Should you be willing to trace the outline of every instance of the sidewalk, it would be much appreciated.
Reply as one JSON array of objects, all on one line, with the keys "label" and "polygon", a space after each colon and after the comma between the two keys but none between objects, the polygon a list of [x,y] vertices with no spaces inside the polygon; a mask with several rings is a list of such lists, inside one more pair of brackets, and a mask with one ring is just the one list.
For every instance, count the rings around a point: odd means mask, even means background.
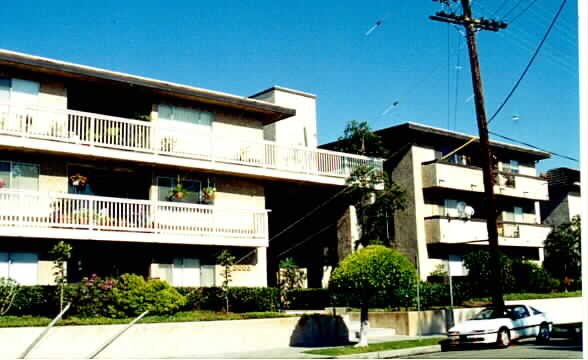
[{"label": "sidewalk", "polygon": [[[441,351],[440,345],[429,346],[413,348],[366,353],[333,357],[320,355],[305,354],[304,351],[333,347],[284,347],[268,350],[240,353],[233,353],[229,352],[212,355],[202,356],[195,355],[190,357],[181,357],[195,359],[203,358],[212,359],[318,359],[339,358],[343,359],[372,358],[390,358],[421,354]],[[370,343],[419,339],[419,337],[396,335],[394,336],[379,336],[369,337]],[[420,338],[435,337],[429,335],[420,337]]]}]

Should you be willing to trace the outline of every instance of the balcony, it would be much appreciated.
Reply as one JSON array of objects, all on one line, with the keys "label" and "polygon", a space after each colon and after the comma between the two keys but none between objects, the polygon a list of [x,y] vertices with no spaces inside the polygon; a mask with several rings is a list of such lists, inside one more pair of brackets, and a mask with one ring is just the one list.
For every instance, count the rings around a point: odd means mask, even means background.
[{"label": "balcony", "polygon": [[250,142],[239,139],[214,136],[189,136],[176,129],[157,125],[156,123],[70,110],[52,110],[40,108],[19,108],[3,104],[0,108],[0,145],[14,148],[46,151],[76,155],[126,160],[147,163],[195,168],[223,173],[246,175],[265,178],[315,182],[342,186],[352,170],[360,166],[368,166],[383,169],[383,160],[325,150],[284,145],[267,141]]},{"label": "balcony", "polygon": [[[486,220],[476,219],[466,219],[442,217],[433,217],[425,218],[425,227],[426,239],[428,244],[462,244],[466,243],[476,245],[488,245],[488,238],[486,224]],[[551,231],[551,227],[547,225],[524,223],[502,222],[498,224],[498,241],[500,246],[538,247],[542,247],[545,239]]]},{"label": "balcony", "polygon": [[0,190],[0,233],[4,236],[117,241],[237,246],[266,247],[268,242],[267,209],[229,209],[205,205],[179,204],[165,202],[55,193],[48,193],[8,190]]},{"label": "balcony", "polygon": [[[479,192],[484,192],[484,187],[482,170],[477,167],[446,163],[436,162],[422,165],[422,174],[423,188],[445,188],[457,190]],[[541,178],[531,176],[498,172],[496,179],[496,183],[494,189],[495,194],[500,195],[537,200],[548,200],[548,186],[547,181]]]}]

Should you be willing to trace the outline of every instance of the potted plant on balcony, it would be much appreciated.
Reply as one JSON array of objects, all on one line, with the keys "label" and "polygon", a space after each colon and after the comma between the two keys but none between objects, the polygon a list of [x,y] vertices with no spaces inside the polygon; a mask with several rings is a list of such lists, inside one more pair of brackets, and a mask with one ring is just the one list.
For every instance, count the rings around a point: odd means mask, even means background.
[{"label": "potted plant on balcony", "polygon": [[181,180],[181,178],[178,174],[177,178],[177,182],[175,187],[170,190],[169,195],[169,200],[178,199],[182,199],[189,195],[189,191],[185,188]]},{"label": "potted plant on balcony", "polygon": [[214,186],[208,186],[202,189],[203,200],[205,204],[213,204],[214,202],[215,197],[216,189]]},{"label": "potted plant on balcony", "polygon": [[81,173],[77,173],[71,176],[70,177],[70,181],[72,185],[73,186],[77,189],[83,189],[88,182],[88,178],[87,177],[80,174]]}]

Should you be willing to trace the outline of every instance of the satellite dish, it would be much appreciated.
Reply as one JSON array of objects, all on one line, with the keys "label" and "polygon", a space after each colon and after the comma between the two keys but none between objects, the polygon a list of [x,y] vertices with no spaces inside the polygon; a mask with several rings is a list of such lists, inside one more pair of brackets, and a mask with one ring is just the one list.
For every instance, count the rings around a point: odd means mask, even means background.
[{"label": "satellite dish", "polygon": [[475,211],[472,206],[466,206],[464,212],[465,212],[465,216],[469,219],[474,215]]}]

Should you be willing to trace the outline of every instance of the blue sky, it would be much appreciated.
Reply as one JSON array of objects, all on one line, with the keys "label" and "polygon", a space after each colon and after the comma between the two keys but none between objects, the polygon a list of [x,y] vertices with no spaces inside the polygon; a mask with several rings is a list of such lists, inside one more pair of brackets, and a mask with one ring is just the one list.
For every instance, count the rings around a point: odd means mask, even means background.
[{"label": "blue sky", "polygon": [[[56,0],[49,2],[23,1],[3,4],[5,19],[0,25],[0,48],[246,96],[276,84],[316,94],[318,98],[318,126],[319,144],[336,140],[349,120],[366,120],[372,128],[379,129],[410,121],[477,135],[471,82],[465,39],[454,26],[429,20],[428,16],[441,9],[441,5],[430,0],[376,1],[296,1],[284,2],[257,0],[200,2],[192,1],[125,1],[73,2]],[[556,25],[531,69],[508,104],[490,125],[491,130],[564,155],[579,158],[577,35],[577,1],[568,1]],[[494,112],[521,74],[561,3],[556,0],[473,0],[474,15],[514,21],[507,29],[497,33],[485,31],[477,34],[488,116]],[[578,168],[578,163],[554,157],[540,165],[540,171],[561,166]],[[379,20],[384,22],[366,36],[367,31]]]}]

